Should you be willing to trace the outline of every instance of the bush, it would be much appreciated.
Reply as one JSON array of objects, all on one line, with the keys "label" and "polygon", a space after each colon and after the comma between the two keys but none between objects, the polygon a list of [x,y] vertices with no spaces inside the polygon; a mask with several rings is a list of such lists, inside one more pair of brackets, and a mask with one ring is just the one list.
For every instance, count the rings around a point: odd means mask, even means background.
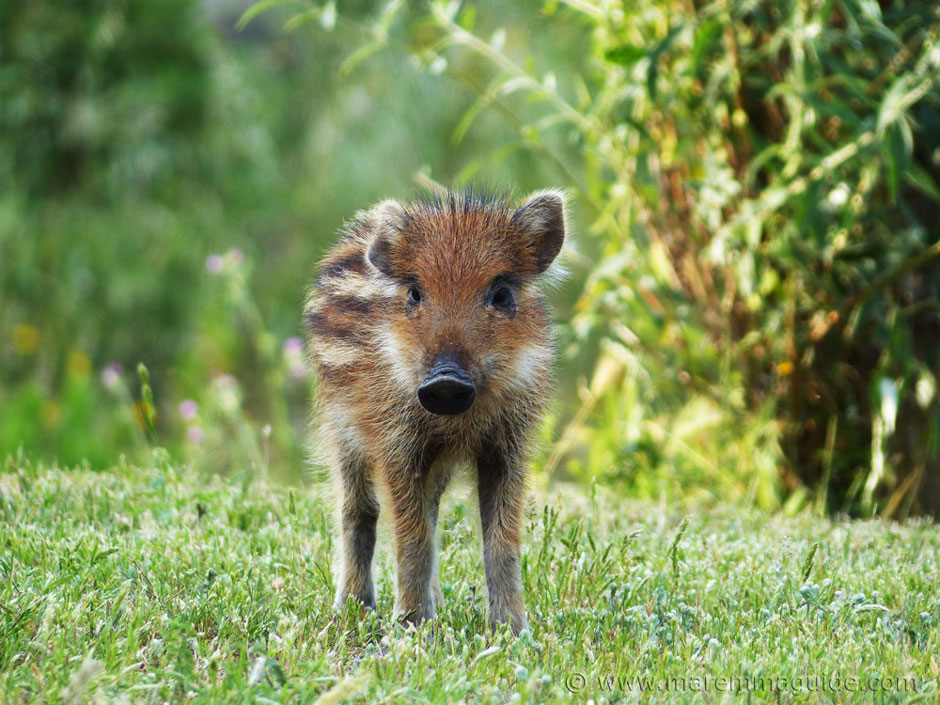
[{"label": "bush", "polygon": [[101,188],[126,191],[130,183],[146,190],[155,179],[187,166],[189,151],[204,126],[208,80],[207,52],[209,35],[204,24],[194,20],[191,0],[169,0],[159,3],[83,0],[63,6],[41,3],[7,3],[0,12],[0,92],[5,97],[0,108],[0,184],[8,189],[12,184],[33,194],[55,194],[94,182]]},{"label": "bush", "polygon": [[792,509],[812,498],[818,509],[894,514],[940,511],[940,399],[936,390],[940,364],[940,189],[940,52],[938,11],[933,3],[816,2],[684,4],[644,0],[631,4],[548,2],[545,21],[530,20],[531,36],[576,26],[589,54],[583,66],[536,52],[525,34],[505,42],[507,32],[472,6],[432,1],[428,16],[401,28],[393,40],[424,62],[479,88],[480,102],[457,128],[458,138],[487,105],[513,118],[525,143],[551,158],[590,224],[572,267],[584,286],[569,328],[572,370],[593,359],[593,379],[581,389],[581,404],[558,415],[568,422],[547,464],[581,477],[601,476],[651,494],[692,486],[726,498],[744,496],[770,508],[786,497]]}]

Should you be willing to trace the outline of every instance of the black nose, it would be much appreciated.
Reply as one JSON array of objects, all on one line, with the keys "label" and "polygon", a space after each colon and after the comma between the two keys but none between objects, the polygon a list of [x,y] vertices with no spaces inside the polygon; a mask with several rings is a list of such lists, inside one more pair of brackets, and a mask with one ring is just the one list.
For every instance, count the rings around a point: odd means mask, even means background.
[{"label": "black nose", "polygon": [[452,364],[439,364],[434,367],[417,391],[419,401],[426,410],[432,413],[442,415],[455,415],[463,413],[471,407],[475,399],[476,391],[473,382],[465,370]]}]

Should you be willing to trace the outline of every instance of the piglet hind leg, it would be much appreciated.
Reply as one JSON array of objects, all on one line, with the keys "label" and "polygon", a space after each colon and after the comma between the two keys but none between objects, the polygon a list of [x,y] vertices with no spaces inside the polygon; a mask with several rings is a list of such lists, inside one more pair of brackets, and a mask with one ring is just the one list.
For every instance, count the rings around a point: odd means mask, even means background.
[{"label": "piglet hind leg", "polygon": [[430,525],[430,530],[432,534],[432,566],[431,589],[436,609],[442,608],[444,600],[440,580],[440,549],[439,545],[440,539],[440,533],[437,528],[438,524],[441,499],[446,489],[450,479],[450,473],[449,468],[438,468],[436,474],[429,478],[427,493],[429,504],[428,508]]},{"label": "piglet hind leg", "polygon": [[483,538],[484,564],[491,624],[495,625],[508,623],[515,635],[528,626],[522,595],[520,544],[525,492],[525,466],[523,460],[510,456],[499,443],[485,443],[477,457],[479,505]]}]

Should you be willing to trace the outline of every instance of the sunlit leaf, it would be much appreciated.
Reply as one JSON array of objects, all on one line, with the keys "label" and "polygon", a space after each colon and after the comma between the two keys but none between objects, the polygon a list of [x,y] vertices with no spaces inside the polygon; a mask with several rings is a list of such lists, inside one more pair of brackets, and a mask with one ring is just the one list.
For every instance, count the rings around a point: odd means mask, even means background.
[{"label": "sunlit leaf", "polygon": [[659,64],[662,55],[668,51],[673,41],[684,28],[684,25],[678,25],[669,30],[665,38],[660,41],[650,53],[649,66],[647,70],[647,90],[651,100],[656,100],[657,94],[657,83]]},{"label": "sunlit leaf", "polygon": [[647,55],[647,50],[643,47],[627,44],[626,44],[607,50],[604,55],[606,60],[610,62],[625,66],[629,66],[637,62]]}]

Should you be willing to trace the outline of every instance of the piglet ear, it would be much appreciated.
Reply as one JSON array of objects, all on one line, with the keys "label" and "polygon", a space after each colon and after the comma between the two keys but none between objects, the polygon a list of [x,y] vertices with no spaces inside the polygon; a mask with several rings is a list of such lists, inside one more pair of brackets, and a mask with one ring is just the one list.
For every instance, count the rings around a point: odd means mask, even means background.
[{"label": "piglet ear", "polygon": [[534,193],[515,212],[511,221],[522,231],[524,236],[528,238],[538,273],[546,271],[560,251],[565,237],[565,197],[560,191],[551,190]]},{"label": "piglet ear", "polygon": [[405,227],[407,219],[404,209],[397,201],[389,199],[378,204],[367,212],[366,217],[373,229],[374,235],[367,251],[367,259],[371,265],[387,276],[394,276],[393,257],[396,243]]}]

